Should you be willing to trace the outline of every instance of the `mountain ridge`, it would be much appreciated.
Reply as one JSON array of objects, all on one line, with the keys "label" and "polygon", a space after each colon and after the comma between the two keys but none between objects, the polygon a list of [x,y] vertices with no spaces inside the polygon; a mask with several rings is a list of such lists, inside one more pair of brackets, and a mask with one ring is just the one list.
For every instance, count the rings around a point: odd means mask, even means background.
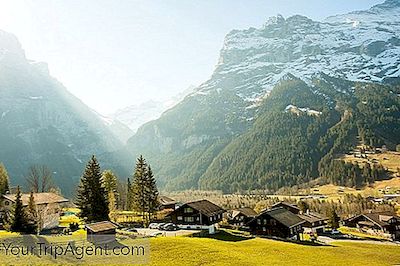
[{"label": "mountain ridge", "polygon": [[94,112],[81,101],[73,95],[58,81],[49,75],[46,64],[34,62],[26,59],[23,49],[15,36],[0,30],[0,129],[0,142],[2,146],[0,150],[0,159],[6,166],[11,178],[11,184],[25,185],[25,178],[30,166],[37,164],[47,165],[53,173],[55,184],[61,188],[66,195],[71,195],[77,183],[87,161],[92,154],[97,154],[108,167],[115,166],[118,172],[126,167],[115,163],[113,152],[124,149],[124,145]]},{"label": "mountain ridge", "polygon": [[[248,176],[243,172],[246,167],[237,172],[230,171],[229,177],[219,171],[217,165],[222,153],[249,132],[255,129],[257,122],[261,117],[270,115],[265,106],[272,94],[282,81],[294,79],[300,79],[305,90],[309,90],[329,108],[321,114],[336,117],[332,126],[337,124],[348,108],[355,108],[351,102],[358,102],[355,87],[368,87],[367,83],[394,84],[399,82],[400,66],[400,42],[399,44],[400,21],[396,12],[391,12],[398,7],[389,8],[390,0],[385,8],[373,7],[372,19],[365,15],[372,12],[355,12],[361,21],[348,20],[349,14],[333,16],[322,22],[315,21],[300,15],[285,18],[279,15],[269,19],[260,29],[233,30],[226,35],[217,65],[210,79],[200,85],[195,92],[187,97],[178,105],[164,113],[159,119],[146,124],[128,141],[128,148],[133,152],[143,153],[154,165],[160,184],[168,190],[193,189],[221,189],[220,184],[224,184],[224,191],[235,192],[224,180],[247,178],[251,184],[268,187],[269,178],[259,183],[255,179],[260,178],[269,170],[261,166],[264,171],[252,177]],[[318,161],[334,148],[328,145],[323,152],[301,150],[306,154],[315,154],[313,165],[297,165],[302,172],[287,169],[280,173],[287,178],[287,184],[293,185],[299,174],[307,179],[316,178],[319,172]],[[349,140],[358,130],[352,123],[344,123],[340,133],[329,133],[332,142],[344,149],[349,145]],[[322,112],[312,104],[298,104],[306,100],[290,95],[282,94],[277,98],[282,105],[282,109],[278,113],[278,118],[287,106],[292,105]],[[237,150],[231,155],[244,153],[254,147],[248,142],[249,147]],[[278,120],[264,120],[277,128],[279,124]],[[285,183],[277,181],[277,185],[268,188],[277,189]],[[254,165],[253,158],[245,157],[241,161],[248,159],[250,165]],[[253,188],[250,184],[242,184],[245,189]],[[315,150],[322,148],[313,142]],[[356,118],[365,127],[362,118]],[[281,150],[287,150],[288,146],[282,146]],[[285,114],[284,119],[293,119]],[[310,116],[307,120],[318,119]],[[347,133],[348,137],[340,136]],[[280,178],[277,174],[274,178]]]}]

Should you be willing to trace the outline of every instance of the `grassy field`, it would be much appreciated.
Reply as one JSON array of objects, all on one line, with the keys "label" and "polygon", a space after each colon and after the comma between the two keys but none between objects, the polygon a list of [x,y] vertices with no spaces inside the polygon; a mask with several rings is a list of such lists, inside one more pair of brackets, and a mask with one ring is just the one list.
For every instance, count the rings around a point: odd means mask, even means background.
[{"label": "grassy field", "polygon": [[343,227],[339,228],[339,231],[344,234],[352,235],[358,237],[365,238],[363,239],[381,240],[385,240],[386,238],[378,236],[367,234],[359,231],[353,228],[346,227]]},{"label": "grassy field", "polygon": [[[388,245],[381,245],[345,242],[334,242],[332,246],[316,246],[296,244],[273,240],[222,233],[211,238],[191,237],[162,237],[150,239],[151,254],[150,259],[150,265],[245,265],[339,265],[393,265],[400,264],[400,246]],[[14,258],[0,253],[0,265],[20,264],[23,262],[18,258]],[[91,259],[101,264],[118,265],[127,261],[115,256],[111,263],[98,258]],[[34,265],[55,263],[48,259],[41,259],[31,255],[27,260]],[[83,235],[57,237],[61,241],[76,239],[80,239]],[[132,240],[123,240],[123,244],[128,245],[133,244]],[[0,233],[0,239],[3,237]]]},{"label": "grassy field", "polygon": [[234,241],[236,240],[227,241],[205,238],[199,238],[180,237],[176,238],[159,238],[151,240],[151,265],[292,265],[347,265],[393,265],[400,264],[400,246],[379,246],[371,244],[348,243],[342,242],[335,242],[333,246],[313,246],[296,244],[258,238]]},{"label": "grassy field", "polygon": [[368,158],[356,158],[352,155],[344,155],[342,159],[347,162],[353,162],[353,163],[357,162],[361,165],[362,165],[367,162],[372,162],[372,160],[376,160],[377,162],[381,164],[391,172],[394,174],[398,173],[398,169],[400,166],[400,152],[388,151],[389,152],[372,154],[367,154]]}]

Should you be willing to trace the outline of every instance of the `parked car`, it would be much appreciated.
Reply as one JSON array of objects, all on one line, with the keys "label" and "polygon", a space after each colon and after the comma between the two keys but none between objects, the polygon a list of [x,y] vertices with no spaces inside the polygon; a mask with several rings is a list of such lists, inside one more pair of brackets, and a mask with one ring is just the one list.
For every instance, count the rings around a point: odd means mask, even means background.
[{"label": "parked car", "polygon": [[336,229],[332,229],[331,232],[332,235],[337,235],[342,233],[340,231]]},{"label": "parked car", "polygon": [[155,233],[151,233],[150,236],[153,237],[161,236],[162,234],[162,232],[153,232]]},{"label": "parked car", "polygon": [[129,232],[133,232],[137,233],[138,232],[135,228],[131,228],[126,230]]},{"label": "parked car", "polygon": [[175,231],[179,229],[179,227],[172,223],[168,223],[160,227],[161,230],[170,231]]},{"label": "parked car", "polygon": [[157,223],[150,223],[149,228],[150,229],[158,229],[159,228],[159,224]]},{"label": "parked car", "polygon": [[157,229],[162,229],[162,227],[167,223],[159,223]]}]

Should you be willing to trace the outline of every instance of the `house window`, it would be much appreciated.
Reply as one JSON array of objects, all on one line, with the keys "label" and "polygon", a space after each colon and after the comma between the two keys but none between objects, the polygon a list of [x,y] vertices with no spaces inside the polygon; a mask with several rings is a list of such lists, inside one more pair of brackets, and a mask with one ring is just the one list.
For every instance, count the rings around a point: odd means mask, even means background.
[{"label": "house window", "polygon": [[177,220],[180,221],[184,220],[183,219],[183,217],[181,216],[177,216]]},{"label": "house window", "polygon": [[261,219],[257,219],[257,224],[260,225],[261,225]]},{"label": "house window", "polygon": [[267,219],[263,219],[263,224],[266,225],[267,223]]},{"label": "house window", "polygon": [[213,217],[210,217],[209,220],[212,221],[213,221]]},{"label": "house window", "polygon": [[266,231],[266,227],[264,227],[261,229],[265,232]]},{"label": "house window", "polygon": [[273,219],[271,220],[270,221],[271,225],[274,226],[276,225],[276,221]]},{"label": "house window", "polygon": [[193,213],[193,209],[189,207],[185,208],[184,209],[184,213]]},{"label": "house window", "polygon": [[187,222],[194,222],[194,217],[184,217],[184,221]]}]

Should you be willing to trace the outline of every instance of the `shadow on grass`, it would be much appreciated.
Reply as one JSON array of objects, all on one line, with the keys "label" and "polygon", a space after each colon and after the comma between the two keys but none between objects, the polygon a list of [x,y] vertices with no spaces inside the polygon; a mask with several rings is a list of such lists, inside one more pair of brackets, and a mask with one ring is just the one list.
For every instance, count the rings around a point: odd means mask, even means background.
[{"label": "shadow on grass", "polygon": [[254,238],[253,236],[245,235],[242,233],[235,233],[223,230],[221,230],[215,234],[210,235],[206,233],[202,232],[198,233],[192,235],[192,237],[205,238],[215,239],[218,240],[232,242],[236,242],[248,240]]},{"label": "shadow on grass", "polygon": [[299,240],[294,240],[277,237],[271,236],[259,236],[260,238],[265,239],[274,240],[287,243],[291,243],[300,245],[309,246],[326,246],[335,247],[329,244],[315,241]]}]

